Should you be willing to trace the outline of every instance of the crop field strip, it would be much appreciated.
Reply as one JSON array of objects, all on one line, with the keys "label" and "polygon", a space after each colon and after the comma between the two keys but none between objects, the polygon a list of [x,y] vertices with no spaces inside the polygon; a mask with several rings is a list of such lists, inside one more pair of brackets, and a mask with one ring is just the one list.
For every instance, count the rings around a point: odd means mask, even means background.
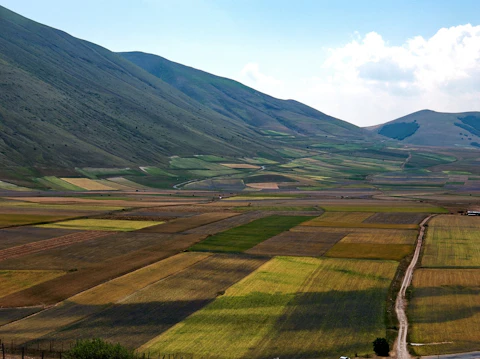
[{"label": "crop field strip", "polygon": [[85,232],[73,233],[62,236],[35,242],[29,243],[0,250],[0,262],[9,259],[47,250],[58,247],[68,246],[75,243],[87,241],[106,236],[110,234],[102,231],[87,231]]},{"label": "crop field strip", "polygon": [[33,242],[40,241],[73,233],[77,233],[80,231],[74,230],[68,230],[54,229],[42,228],[31,226],[22,226],[24,227],[19,227],[4,229],[0,229],[0,251],[8,248]]},{"label": "crop field strip", "polygon": [[258,255],[277,256],[321,256],[340,240],[344,237],[345,233],[313,233],[303,232],[305,233],[287,231],[266,240],[253,247],[245,252],[246,253]]},{"label": "crop field strip", "polygon": [[164,223],[165,222],[147,221],[141,221],[137,220],[133,221],[125,220],[93,219],[77,219],[75,220],[57,222],[49,224],[41,225],[42,228],[50,228],[73,229],[96,231],[133,231],[152,226],[156,226]]},{"label": "crop field strip", "polygon": [[415,271],[412,298],[409,308],[409,318],[411,318],[410,341],[414,343],[426,344],[431,343],[442,343],[440,344],[417,346],[411,347],[416,355],[430,355],[474,351],[480,349],[480,312],[479,307],[480,285],[480,269],[467,269],[420,269]]},{"label": "crop field strip", "polygon": [[[385,217],[383,213],[378,216],[378,213],[364,212],[326,212],[320,216],[302,224],[304,226],[334,227],[347,228],[373,228],[396,229],[418,229],[418,224],[406,223],[394,223],[395,216],[391,216],[388,223],[385,222]],[[383,222],[378,223],[371,219],[371,218],[375,216]],[[401,214],[399,218],[402,218]]]},{"label": "crop field strip", "polygon": [[[211,254],[203,253],[181,253],[106,282],[69,298],[57,305],[46,309],[34,316],[0,328],[1,337],[7,336],[10,340],[25,342],[37,339],[54,332],[105,309],[140,290],[189,267],[198,262],[208,258]],[[23,313],[16,308],[12,308],[8,313],[11,318],[21,319]],[[0,309],[0,314],[2,310],[8,311],[7,309]]]},{"label": "crop field strip", "polygon": [[26,317],[40,311],[43,308],[39,307],[25,307],[21,308],[0,308],[0,328],[4,325]]},{"label": "crop field strip", "polygon": [[425,244],[425,248],[421,263],[422,267],[442,267],[446,268],[451,267],[480,267],[480,222],[478,217],[463,216],[455,215],[441,215],[432,219],[429,223]]},{"label": "crop field strip", "polygon": [[266,263],[256,271],[228,289],[213,302],[142,346],[139,350],[154,356],[163,353],[194,353],[198,355],[227,358],[306,357],[338,358],[338,353],[371,353],[370,338],[385,335],[384,310],[386,293],[396,270],[396,263],[391,262],[291,257],[276,257]]},{"label": "crop field strip", "polygon": [[262,265],[267,259],[219,254],[215,254],[190,266],[185,270],[172,275],[145,288],[122,300],[119,304],[97,313],[86,320],[78,322],[43,339],[70,342],[83,338],[98,337],[114,342],[120,342],[129,347],[136,348],[157,336],[214,300],[218,295]]},{"label": "crop field strip", "polygon": [[197,227],[222,220],[228,218],[239,215],[239,213],[217,212],[218,213],[204,213],[194,216],[187,218],[179,218],[166,223],[160,226],[154,226],[149,228],[145,228],[139,231],[145,233],[177,233],[184,232]]},{"label": "crop field strip", "polygon": [[398,244],[389,244],[367,243],[343,243],[341,241],[337,243],[325,253],[326,257],[346,258],[369,259],[379,259],[399,261],[414,250],[414,245]]},{"label": "crop field strip", "polygon": [[281,233],[311,218],[307,216],[283,216],[273,215],[271,216],[258,219],[251,222],[228,230],[209,237],[203,241],[191,247],[189,250],[196,251],[231,252],[242,252],[251,248],[265,240]]},{"label": "crop field strip", "polygon": [[423,213],[411,213],[405,212],[403,213],[387,212],[385,213],[376,213],[363,221],[363,223],[389,224],[419,224],[423,219],[427,217],[427,214]]},{"label": "crop field strip", "polygon": [[258,211],[247,213],[232,217],[208,224],[196,227],[185,232],[186,233],[206,234],[207,235],[212,234],[216,234],[227,230],[236,227],[246,224],[258,219],[265,217],[269,215],[269,213]]},{"label": "crop field strip", "polygon": [[[172,235],[162,241],[156,238],[156,244],[147,246],[121,255],[113,256],[108,253],[98,253],[98,251],[92,251],[92,257],[97,257],[96,262],[90,257],[91,263],[83,268],[71,271],[60,278],[56,278],[4,297],[0,299],[0,307],[16,307],[54,304],[95,286],[148,265],[176,254],[182,251],[201,240],[204,236],[192,234],[188,235]],[[7,269],[5,263],[10,267],[19,267],[24,268],[32,261],[24,257],[2,262],[2,269]],[[50,264],[47,259],[54,258],[63,267],[70,265],[59,258],[54,256],[46,258],[46,264]],[[74,258],[74,251],[63,251]],[[97,261],[101,256],[107,257],[105,260]],[[33,255],[45,254],[45,251]]]},{"label": "crop field strip", "polygon": [[0,228],[10,227],[24,225],[45,223],[59,221],[78,216],[78,215],[61,214],[53,215],[44,214],[42,215],[38,214],[34,215],[20,214],[6,214],[0,213]]},{"label": "crop field strip", "polygon": [[169,251],[174,250],[181,251],[187,248],[189,244],[194,243],[206,237],[203,235],[194,234],[188,235],[148,233],[126,232],[112,233],[114,232],[102,232],[108,235],[91,240],[87,242],[82,242],[74,243],[69,246],[53,248],[48,250],[10,259],[0,262],[0,269],[11,270],[25,269],[34,270],[39,269],[73,271],[96,265],[112,258],[124,256],[142,249],[158,245],[162,245],[162,250]]},{"label": "crop field strip", "polygon": [[84,189],[88,191],[92,190],[95,191],[99,190],[100,191],[105,191],[103,190],[109,191],[116,190],[116,189],[98,182],[97,181],[86,178],[61,178],[61,181],[62,180],[69,183],[73,185]]},{"label": "crop field strip", "polygon": [[40,270],[0,270],[0,286],[1,290],[0,294],[0,298],[16,292],[18,291],[60,276],[66,273],[62,271]]}]

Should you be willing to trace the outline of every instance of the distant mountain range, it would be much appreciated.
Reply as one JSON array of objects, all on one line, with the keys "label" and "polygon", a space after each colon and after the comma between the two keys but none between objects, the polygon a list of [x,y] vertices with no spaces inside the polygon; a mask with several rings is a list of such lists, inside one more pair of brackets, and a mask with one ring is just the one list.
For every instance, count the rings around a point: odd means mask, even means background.
[{"label": "distant mountain range", "polygon": [[378,134],[409,144],[436,146],[477,146],[480,141],[479,113],[443,114],[430,111],[421,111],[367,130],[329,116],[294,100],[279,100],[236,82],[179,64],[158,56],[137,52],[115,53],[92,43],[74,38],[66,33],[32,21],[0,6],[0,169],[27,173],[33,170],[45,175],[52,169],[71,169],[75,167],[107,167],[141,165],[167,165],[171,155],[188,156],[199,154],[218,154],[230,156],[279,156],[277,149],[289,146],[306,147],[306,143],[319,143],[330,140],[344,142],[375,139]]},{"label": "distant mountain range", "polygon": [[293,135],[347,137],[356,137],[364,135],[355,125],[333,118],[294,100],[280,100],[264,94],[235,81],[217,76],[173,62],[159,56],[137,52],[120,53],[123,57],[174,87],[198,102],[223,115],[255,128],[266,131],[275,131]]},{"label": "distant mountain range", "polygon": [[343,136],[354,138],[365,136],[367,131],[296,102],[278,100],[235,82],[165,60],[161,57],[137,53],[117,54],[99,46],[73,37],[63,32],[27,19],[0,6],[0,124],[0,167],[70,168],[88,166],[123,166],[143,164],[153,165],[167,163],[170,155],[217,154],[236,156],[263,154],[275,154],[276,140],[268,135],[325,136]]},{"label": "distant mountain range", "polygon": [[427,146],[454,147],[480,147],[480,112],[448,113],[442,113],[429,110],[422,110],[383,124],[366,128],[381,135],[409,144]]}]

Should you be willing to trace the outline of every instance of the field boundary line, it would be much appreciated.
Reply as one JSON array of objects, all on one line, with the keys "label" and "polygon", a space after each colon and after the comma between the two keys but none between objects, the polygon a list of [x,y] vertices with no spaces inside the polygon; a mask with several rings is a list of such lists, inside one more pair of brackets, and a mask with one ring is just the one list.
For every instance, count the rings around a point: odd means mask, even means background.
[{"label": "field boundary line", "polygon": [[413,273],[418,261],[422,247],[425,233],[426,231],[426,223],[436,215],[434,214],[424,219],[419,225],[420,229],[417,240],[417,243],[413,257],[405,273],[395,304],[395,309],[399,324],[399,329],[395,347],[396,351],[396,359],[411,359],[407,346],[408,320],[406,313],[406,304],[407,306],[406,293],[407,289],[410,285],[413,277]]}]

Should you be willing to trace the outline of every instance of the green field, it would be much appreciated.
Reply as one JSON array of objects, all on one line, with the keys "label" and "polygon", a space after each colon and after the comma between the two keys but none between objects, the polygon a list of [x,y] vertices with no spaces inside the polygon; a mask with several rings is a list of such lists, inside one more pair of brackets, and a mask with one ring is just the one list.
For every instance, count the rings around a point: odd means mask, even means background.
[{"label": "green field", "polygon": [[190,250],[195,251],[230,252],[242,252],[253,247],[259,243],[265,240],[283,232],[313,217],[301,216],[275,216],[275,215],[255,220],[247,224],[239,226],[209,237],[203,241],[191,247]]},{"label": "green field", "polygon": [[392,262],[305,258],[301,257],[276,257],[265,264],[256,271],[230,288],[212,303],[189,317],[166,332],[142,346],[140,350],[156,355],[163,353],[186,353],[223,358],[320,357],[337,359],[341,355],[372,354],[371,342],[374,338],[385,336],[384,314],[386,293],[396,269],[396,263]]},{"label": "green field", "polygon": [[93,230],[116,231],[132,231],[164,223],[165,222],[159,221],[155,221],[119,220],[97,219],[78,219],[68,221],[58,222],[50,224],[41,225],[41,227],[46,228],[80,229],[81,230]]}]

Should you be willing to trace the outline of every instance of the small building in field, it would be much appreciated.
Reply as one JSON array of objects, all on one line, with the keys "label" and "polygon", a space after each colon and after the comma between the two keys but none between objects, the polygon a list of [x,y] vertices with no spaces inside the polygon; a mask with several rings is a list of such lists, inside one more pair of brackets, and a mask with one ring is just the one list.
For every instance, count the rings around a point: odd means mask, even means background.
[{"label": "small building in field", "polygon": [[480,211],[467,211],[467,215],[470,216],[480,216]]}]

